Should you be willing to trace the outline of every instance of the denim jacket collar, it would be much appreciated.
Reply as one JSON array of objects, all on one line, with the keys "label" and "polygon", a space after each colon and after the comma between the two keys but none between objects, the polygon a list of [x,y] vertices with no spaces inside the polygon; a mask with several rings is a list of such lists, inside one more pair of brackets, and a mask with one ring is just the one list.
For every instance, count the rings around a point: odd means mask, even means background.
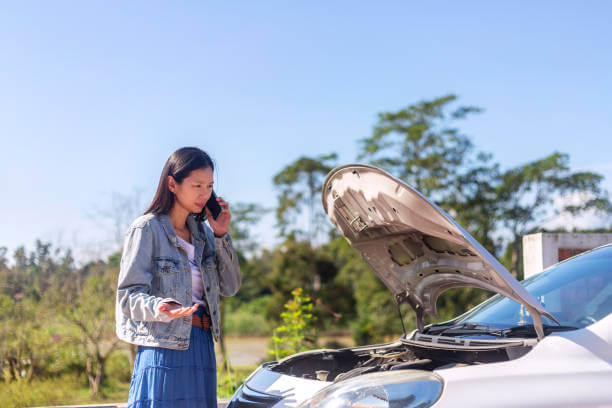
[{"label": "denim jacket collar", "polygon": [[[192,239],[199,242],[193,242],[201,245],[202,244],[201,240],[205,242],[204,232],[198,227],[197,222],[194,214],[189,214],[186,221],[191,234]],[[180,247],[175,231],[168,214],[158,214],[160,220],[166,234],[168,238],[175,246]]]}]

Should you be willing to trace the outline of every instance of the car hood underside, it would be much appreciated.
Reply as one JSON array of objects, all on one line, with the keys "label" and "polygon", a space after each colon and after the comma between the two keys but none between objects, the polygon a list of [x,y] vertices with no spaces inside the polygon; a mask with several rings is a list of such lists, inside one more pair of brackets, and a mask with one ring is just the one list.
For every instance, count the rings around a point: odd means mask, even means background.
[{"label": "car hood underside", "polygon": [[350,164],[335,168],[328,175],[323,185],[322,194],[323,206],[331,221],[346,238],[351,245],[359,251],[366,262],[394,295],[399,302],[408,302],[416,312],[418,329],[422,331],[424,314],[437,315],[436,300],[442,292],[453,287],[470,286],[499,293],[522,304],[532,316],[539,339],[543,337],[541,315],[554,319],[532,295],[485,249],[466,231],[441,209],[408,184],[373,166],[361,164]]}]

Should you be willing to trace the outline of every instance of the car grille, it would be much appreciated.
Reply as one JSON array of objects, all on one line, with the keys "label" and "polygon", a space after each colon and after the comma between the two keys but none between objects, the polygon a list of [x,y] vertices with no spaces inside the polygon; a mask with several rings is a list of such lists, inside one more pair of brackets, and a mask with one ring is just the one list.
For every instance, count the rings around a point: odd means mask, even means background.
[{"label": "car grille", "polygon": [[274,395],[261,393],[250,389],[247,385],[242,385],[237,391],[228,405],[227,408],[263,408],[270,407],[282,399],[282,397]]}]

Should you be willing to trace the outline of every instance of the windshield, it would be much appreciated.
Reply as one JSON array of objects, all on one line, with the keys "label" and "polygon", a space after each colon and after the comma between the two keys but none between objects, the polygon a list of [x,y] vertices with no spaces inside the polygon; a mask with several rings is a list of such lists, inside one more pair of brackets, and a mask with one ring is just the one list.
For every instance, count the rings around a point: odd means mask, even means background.
[{"label": "windshield", "polygon": [[[547,311],[551,313],[562,325],[582,328],[595,322],[612,313],[612,246],[606,246],[560,263],[547,269],[540,273],[521,282],[528,292],[538,299]],[[505,328],[533,324],[532,318],[523,305],[500,295],[496,295],[459,318],[455,323],[475,322],[501,328]],[[543,325],[556,325],[556,323],[543,316]]]}]

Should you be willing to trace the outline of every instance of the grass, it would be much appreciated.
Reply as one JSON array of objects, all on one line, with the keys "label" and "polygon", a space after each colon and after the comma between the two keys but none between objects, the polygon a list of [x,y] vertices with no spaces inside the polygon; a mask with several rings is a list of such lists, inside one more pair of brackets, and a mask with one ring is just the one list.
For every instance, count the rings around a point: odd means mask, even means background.
[{"label": "grass", "polygon": [[[29,383],[25,381],[17,381],[9,383],[0,382],[0,408],[15,408],[56,405],[80,405],[98,403],[126,402],[129,390],[129,381],[113,377],[109,377],[98,398],[92,400],[86,378],[82,375],[72,373],[42,380],[34,380]],[[218,398],[230,398],[236,389],[256,367],[252,366],[240,367],[232,367],[229,373],[219,365],[217,384]]]},{"label": "grass", "polygon": [[243,383],[250,373],[256,369],[256,366],[249,366],[231,367],[229,372],[220,366],[218,367],[217,390],[217,394],[218,398],[230,398],[238,387]]},{"label": "grass", "polygon": [[90,392],[85,377],[72,373],[42,380],[35,380],[31,382],[19,381],[8,383],[0,383],[0,406],[4,408],[15,408],[39,406],[99,403],[105,403],[125,401],[130,383],[113,383],[109,382],[108,386],[104,387],[99,398],[94,399],[90,398]]}]

